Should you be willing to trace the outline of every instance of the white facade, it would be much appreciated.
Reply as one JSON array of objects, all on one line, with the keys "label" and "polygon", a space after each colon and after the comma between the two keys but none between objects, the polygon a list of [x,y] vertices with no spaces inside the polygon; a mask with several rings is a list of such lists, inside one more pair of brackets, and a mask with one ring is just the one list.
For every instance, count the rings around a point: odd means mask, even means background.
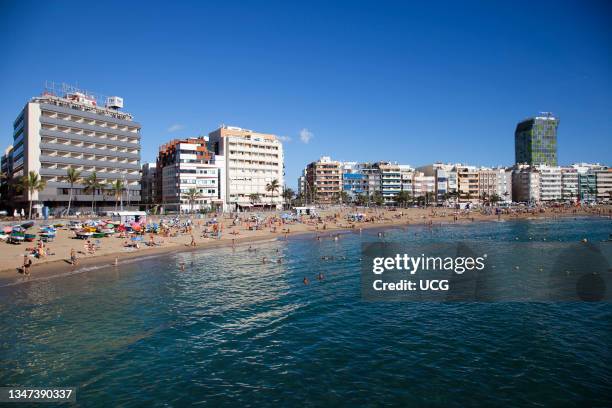
[{"label": "white facade", "polygon": [[556,166],[539,165],[535,167],[540,174],[540,201],[553,201],[562,199],[562,175],[561,168]]},{"label": "white facade", "polygon": [[[224,189],[223,182],[223,174],[225,163],[223,156],[216,155],[210,159],[205,159],[197,153],[204,145],[201,139],[194,139],[190,142],[189,140],[172,145],[174,157],[171,162],[161,168],[162,192],[162,203],[166,210],[185,212],[195,212],[211,208],[215,206],[225,210],[223,198]],[[199,194],[194,200],[189,195],[193,189]]]},{"label": "white facade", "polygon": [[[230,212],[255,205],[269,206],[279,209],[283,206],[282,190],[284,185],[284,156],[282,143],[275,135],[265,134],[242,128],[222,125],[223,126],[209,134],[211,148],[217,154],[225,157],[224,169],[225,187],[224,201],[228,204]],[[278,191],[273,192],[267,191],[267,186],[275,180],[279,186]],[[259,196],[259,203],[253,203],[251,197],[254,193]]]}]

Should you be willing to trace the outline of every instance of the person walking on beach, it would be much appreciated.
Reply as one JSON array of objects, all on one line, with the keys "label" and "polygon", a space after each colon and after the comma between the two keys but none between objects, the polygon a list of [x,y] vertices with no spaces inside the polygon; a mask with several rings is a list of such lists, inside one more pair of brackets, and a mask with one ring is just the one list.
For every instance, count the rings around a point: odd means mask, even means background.
[{"label": "person walking on beach", "polygon": [[26,255],[24,255],[23,269],[23,273],[28,276],[30,275],[30,269],[32,265],[32,260]]},{"label": "person walking on beach", "polygon": [[75,266],[77,265],[77,259],[76,252],[74,248],[71,248],[70,255],[70,260],[72,265]]},{"label": "person walking on beach", "polygon": [[196,245],[195,239],[192,233],[191,237],[191,241],[190,246],[195,247]]}]

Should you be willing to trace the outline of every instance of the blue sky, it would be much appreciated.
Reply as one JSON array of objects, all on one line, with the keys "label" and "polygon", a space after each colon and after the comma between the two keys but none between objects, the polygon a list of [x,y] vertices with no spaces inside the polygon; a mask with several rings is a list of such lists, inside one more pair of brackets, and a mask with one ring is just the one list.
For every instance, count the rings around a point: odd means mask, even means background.
[{"label": "blue sky", "polygon": [[[513,134],[517,121],[545,110],[559,115],[559,161],[563,164],[579,161],[612,163],[612,2],[600,1],[504,2],[500,1],[406,2],[354,1],[244,2],[37,2],[0,0],[0,139],[3,146],[10,144],[13,120],[30,97],[40,93],[45,80],[73,83],[102,94],[124,96],[126,109],[143,125],[142,162],[154,160],[159,144],[172,138],[206,134],[222,123],[273,133],[291,139],[285,143],[287,184],[295,188],[297,176],[306,163],[326,154],[336,159],[365,161],[390,160],[417,166],[435,161],[456,161],[486,165],[511,165],[514,159]],[[306,144],[299,136],[304,128],[311,136]]]}]

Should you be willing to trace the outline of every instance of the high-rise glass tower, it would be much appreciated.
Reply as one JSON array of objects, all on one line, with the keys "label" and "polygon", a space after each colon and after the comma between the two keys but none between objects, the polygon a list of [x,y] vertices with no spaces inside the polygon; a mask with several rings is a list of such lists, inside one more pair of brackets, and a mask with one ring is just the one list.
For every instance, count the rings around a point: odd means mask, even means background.
[{"label": "high-rise glass tower", "polygon": [[545,164],[552,166],[557,166],[557,128],[560,120],[549,113],[541,113],[539,116],[527,119],[518,124],[515,133],[515,163],[534,165]]}]

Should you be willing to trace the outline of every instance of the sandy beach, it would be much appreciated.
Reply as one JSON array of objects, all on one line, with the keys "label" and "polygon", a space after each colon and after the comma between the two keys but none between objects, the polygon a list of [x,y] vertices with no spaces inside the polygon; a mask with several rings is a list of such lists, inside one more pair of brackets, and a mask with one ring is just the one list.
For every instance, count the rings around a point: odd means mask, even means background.
[{"label": "sandy beach", "polygon": [[[168,252],[189,251],[225,246],[240,245],[286,238],[291,235],[309,233],[325,235],[335,231],[425,224],[438,225],[442,224],[534,218],[547,218],[571,216],[610,216],[611,206],[563,209],[558,208],[540,209],[533,211],[517,211],[498,215],[484,213],[480,211],[460,212],[445,208],[371,209],[338,208],[320,211],[318,219],[303,218],[299,221],[285,222],[280,220],[278,212],[258,213],[263,220],[261,229],[251,230],[247,221],[234,225],[234,216],[225,213],[218,218],[222,233],[220,238],[209,238],[203,236],[207,230],[206,222],[212,218],[192,218],[192,231],[176,231],[174,236],[152,235],[156,245],[152,246],[145,245],[151,238],[150,234],[145,234],[138,249],[123,247],[127,239],[114,236],[94,240],[96,249],[93,254],[85,248],[86,241],[76,238],[74,232],[64,228],[58,230],[55,240],[47,244],[48,255],[43,258],[30,258],[33,262],[30,276],[25,276],[20,270],[27,249],[36,246],[36,242],[25,242],[19,245],[0,243],[0,252],[3,262],[0,271],[0,286],[9,286],[21,282],[48,278],[60,274],[75,273],[111,265],[117,262],[118,266],[135,258],[145,256],[160,256]],[[347,222],[347,215],[356,212],[364,214],[367,221],[359,222]],[[77,265],[71,265],[70,256],[72,249],[77,253]],[[39,220],[33,229],[37,229],[43,223]],[[149,220],[155,222],[160,218],[153,216]],[[242,213],[241,218],[248,218],[248,214]],[[195,246],[191,245],[192,237],[195,241]]]}]

